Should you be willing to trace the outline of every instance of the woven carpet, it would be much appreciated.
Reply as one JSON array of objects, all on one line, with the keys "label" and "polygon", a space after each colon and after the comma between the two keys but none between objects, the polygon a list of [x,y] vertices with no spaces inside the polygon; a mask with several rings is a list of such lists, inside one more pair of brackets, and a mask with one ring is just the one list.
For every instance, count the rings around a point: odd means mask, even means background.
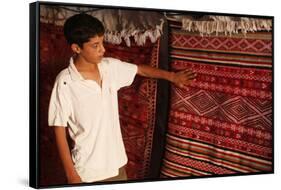
[{"label": "woven carpet", "polygon": [[[144,179],[148,175],[150,168],[150,162],[152,150],[154,128],[155,126],[156,103],[157,87],[157,80],[137,76],[131,86],[123,88],[118,92],[120,121],[124,142],[129,161],[127,165],[127,174],[129,179]],[[137,46],[134,42],[129,49],[125,43],[118,45],[106,44],[106,56],[114,57],[127,62],[133,63],[137,65],[142,64],[147,64],[154,67],[158,67],[159,41],[153,45],[148,40],[144,46]]]},{"label": "woven carpet", "polygon": [[[39,163],[40,167],[39,172],[39,182],[41,186],[56,185],[66,184],[66,179],[60,158],[59,159],[52,128],[48,127],[47,122],[49,100],[54,81],[56,76],[60,71],[68,66],[69,57],[73,54],[69,49],[63,36],[62,28],[54,25],[40,23],[40,68],[39,70],[40,82],[39,88],[40,92],[40,103],[39,154]],[[124,88],[119,91],[119,104],[120,120],[125,146],[129,161],[126,167],[129,179],[142,179],[146,177],[151,169],[150,164],[152,149],[155,121],[157,81],[152,79],[147,79],[137,76],[133,84],[129,87]],[[118,59],[136,64],[147,64],[158,68],[159,42],[152,44],[149,40],[142,48],[132,43],[130,49],[123,43],[117,46],[110,44],[105,44],[106,51],[106,56],[114,57]],[[68,141],[71,145],[71,140]]]},{"label": "woven carpet", "polygon": [[201,36],[195,33],[184,32],[174,23],[170,23],[171,30],[169,34],[170,56],[172,70],[177,71],[190,68],[198,74],[197,80],[190,85],[184,88],[171,87],[171,99],[168,129],[166,137],[165,153],[161,170],[161,178],[178,177],[251,173],[272,172],[272,54],[272,41],[270,32],[240,35],[225,36],[221,35]]}]

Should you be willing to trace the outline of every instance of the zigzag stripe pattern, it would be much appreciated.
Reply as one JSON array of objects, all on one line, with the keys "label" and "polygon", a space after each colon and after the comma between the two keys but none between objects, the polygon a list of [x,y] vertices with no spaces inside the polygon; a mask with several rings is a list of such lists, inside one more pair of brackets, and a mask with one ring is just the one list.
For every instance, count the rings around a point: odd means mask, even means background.
[{"label": "zigzag stripe pattern", "polygon": [[250,39],[237,38],[219,37],[215,37],[217,38],[212,37],[190,36],[178,34],[172,34],[171,37],[171,46],[174,47],[178,47],[192,49],[202,49],[209,50],[226,51],[233,52],[252,53],[262,55],[266,55],[270,56],[272,52],[272,40]]}]

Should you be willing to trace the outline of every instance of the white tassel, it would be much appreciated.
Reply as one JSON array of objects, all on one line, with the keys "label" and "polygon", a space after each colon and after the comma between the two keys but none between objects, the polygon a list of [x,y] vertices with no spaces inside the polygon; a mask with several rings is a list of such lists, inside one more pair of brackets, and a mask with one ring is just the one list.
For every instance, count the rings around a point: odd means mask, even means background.
[{"label": "white tassel", "polygon": [[237,34],[240,30],[244,35],[248,32],[253,32],[260,31],[264,30],[269,31],[272,29],[272,24],[271,20],[262,19],[258,19],[242,17],[241,16],[240,20],[234,20],[230,17],[226,16],[209,16],[208,18],[212,19],[210,22],[207,18],[207,20],[200,21],[192,20],[189,18],[183,18],[181,19],[182,25],[182,29],[191,32],[199,32],[201,36],[206,35],[212,35],[210,34],[214,33],[217,35],[222,32],[226,35],[228,35]]},{"label": "white tassel", "polygon": [[107,31],[105,34],[105,41],[114,44],[121,44],[123,39],[128,47],[132,46],[131,45],[130,37],[134,37],[133,38],[135,42],[138,46],[144,46],[146,42],[147,38],[149,38],[153,44],[154,43],[155,43],[160,36],[161,36],[163,29],[164,20],[162,18],[159,26],[158,24],[154,30],[146,30],[146,31],[134,29],[134,30],[128,29],[130,30],[124,29],[120,32],[113,32]]}]

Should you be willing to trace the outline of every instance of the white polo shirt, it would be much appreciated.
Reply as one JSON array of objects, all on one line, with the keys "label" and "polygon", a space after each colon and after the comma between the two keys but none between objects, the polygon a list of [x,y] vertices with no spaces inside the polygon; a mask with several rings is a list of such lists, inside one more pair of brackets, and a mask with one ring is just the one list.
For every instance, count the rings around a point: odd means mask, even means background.
[{"label": "white polo shirt", "polygon": [[49,115],[48,120],[49,126],[55,126],[68,127],[70,136],[76,144],[71,152],[74,165],[83,182],[92,182],[101,180],[118,175],[118,169],[127,163],[127,158],[122,138],[119,120],[117,91],[122,87],[130,85],[132,83],[137,72],[137,66],[132,64],[128,63],[112,58],[103,58],[98,67],[102,80],[102,88],[93,80],[85,80],[76,68],[71,57],[69,67],[61,71],[58,75],[55,82],[51,96],[49,107]]}]

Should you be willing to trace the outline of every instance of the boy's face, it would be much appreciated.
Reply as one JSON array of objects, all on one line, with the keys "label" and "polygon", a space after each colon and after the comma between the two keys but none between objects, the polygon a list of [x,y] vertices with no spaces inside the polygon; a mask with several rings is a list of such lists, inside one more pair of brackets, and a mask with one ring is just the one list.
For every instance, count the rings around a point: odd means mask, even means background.
[{"label": "boy's face", "polygon": [[80,51],[78,54],[78,56],[80,56],[86,61],[92,64],[98,64],[101,60],[103,58],[105,51],[105,47],[104,49],[103,42],[104,37],[103,35],[101,36],[97,36],[90,38],[88,42],[83,43],[83,47],[79,49]]}]

